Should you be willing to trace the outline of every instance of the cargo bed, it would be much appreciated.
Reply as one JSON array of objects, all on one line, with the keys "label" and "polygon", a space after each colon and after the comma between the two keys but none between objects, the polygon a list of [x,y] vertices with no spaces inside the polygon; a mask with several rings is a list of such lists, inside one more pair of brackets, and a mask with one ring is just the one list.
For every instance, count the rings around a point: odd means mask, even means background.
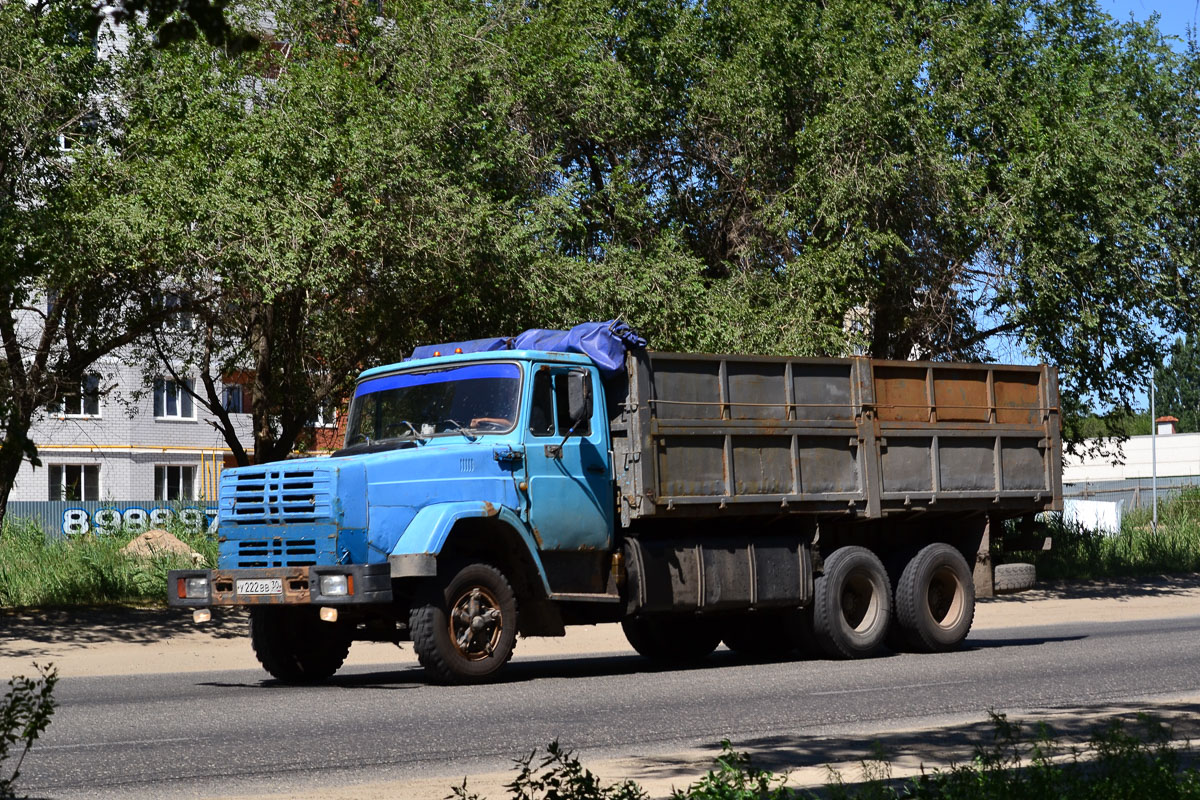
[{"label": "cargo bed", "polygon": [[835,514],[867,519],[912,513],[981,511],[1005,517],[1062,508],[1059,404],[1056,372],[1053,367],[885,361],[865,358],[815,359],[678,354],[641,351],[627,357],[624,398],[613,410],[614,467],[623,527],[640,518],[792,513]]}]

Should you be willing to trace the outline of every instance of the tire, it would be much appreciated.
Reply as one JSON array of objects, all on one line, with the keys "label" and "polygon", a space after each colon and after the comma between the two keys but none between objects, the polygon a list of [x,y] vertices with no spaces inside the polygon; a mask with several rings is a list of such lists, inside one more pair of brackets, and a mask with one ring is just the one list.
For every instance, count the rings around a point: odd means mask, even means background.
[{"label": "tire", "polygon": [[250,633],[252,646],[258,660],[268,673],[281,682],[289,684],[312,684],[326,680],[340,668],[348,654],[351,641],[348,629],[339,623],[322,622],[319,618],[317,608],[310,606],[295,607],[259,607],[250,609]]},{"label": "tire", "polygon": [[789,614],[795,612],[757,611],[737,615],[724,620],[722,639],[730,650],[748,658],[769,660],[787,657],[796,649],[797,644]]},{"label": "tire", "polygon": [[945,543],[934,543],[923,548],[908,562],[897,582],[895,593],[896,624],[906,648],[922,652],[946,652],[957,648],[970,632],[975,610],[975,597],[973,575],[965,559],[957,549]]},{"label": "tire", "polygon": [[886,570],[877,556],[862,546],[846,546],[835,551],[825,560],[824,573],[815,580],[815,594],[813,610],[813,626],[815,637],[826,654],[834,658],[853,659],[875,656],[882,651],[892,616],[892,593]]},{"label": "tire", "polygon": [[411,609],[409,619],[411,637],[420,663],[432,681],[447,684],[481,683],[492,679],[511,658],[516,644],[518,610],[515,595],[507,579],[498,569],[487,564],[473,563],[460,568],[446,581],[428,591],[418,604]]},{"label": "tire", "polygon": [[622,628],[629,643],[640,655],[653,660],[670,664],[684,664],[699,661],[713,652],[721,641],[721,633],[713,622],[702,617],[683,614],[664,614],[651,616],[626,618],[622,623]]},{"label": "tire", "polygon": [[993,584],[994,591],[998,593],[1012,593],[1032,588],[1036,582],[1036,569],[1033,564],[1023,563],[997,564],[994,569]]}]

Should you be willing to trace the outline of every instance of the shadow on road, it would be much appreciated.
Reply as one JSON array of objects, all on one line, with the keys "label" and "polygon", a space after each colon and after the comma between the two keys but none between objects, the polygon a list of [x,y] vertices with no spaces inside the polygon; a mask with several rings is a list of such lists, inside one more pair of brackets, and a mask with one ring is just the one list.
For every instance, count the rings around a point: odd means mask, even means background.
[{"label": "shadow on road", "polygon": [[[178,635],[201,632],[219,640],[245,636],[247,613],[240,609],[214,608],[212,621],[198,628],[192,623],[190,614],[183,609],[113,607],[69,608],[0,610],[0,641],[6,641],[5,655],[21,657],[40,655],[38,645],[63,643],[83,646],[115,642],[150,644]],[[1040,600],[1102,598],[1122,600],[1180,595],[1200,588],[1200,575],[1177,575],[1146,578],[1112,579],[1041,584],[1038,588],[1015,594],[980,600],[982,604],[1031,603]],[[968,647],[989,647],[1038,644],[1059,639],[1007,639],[1001,640],[968,641]]]},{"label": "shadow on road", "polygon": [[1100,579],[1081,581],[1040,581],[1035,588],[1012,594],[999,595],[992,598],[980,598],[978,602],[984,604],[1024,603],[1043,600],[1102,599],[1130,600],[1130,599],[1179,595],[1200,588],[1200,574],[1181,574],[1162,576]]},{"label": "shadow on road", "polygon": [[1085,635],[1075,635],[1071,636],[1041,636],[994,638],[969,638],[962,648],[962,652],[968,652],[981,649],[1002,648],[1036,646],[1053,643],[1079,641],[1089,638]]},{"label": "shadow on road", "polygon": [[[842,770],[842,777],[848,785],[863,779],[863,764],[877,761],[881,755],[894,766],[911,772],[969,764],[979,749],[992,750],[997,743],[995,723],[988,717],[974,723],[882,733],[857,738],[844,736],[777,735],[733,742],[734,749],[750,754],[754,766],[779,774],[811,767],[822,768],[828,765],[855,765]],[[1120,720],[1125,730],[1140,737],[1146,729],[1143,715],[1169,726],[1176,742],[1195,741],[1200,734],[1200,703],[1167,701],[1135,704],[1096,704],[1006,715],[1008,722],[1019,725],[1023,750],[1035,739],[1037,725],[1044,722],[1063,753],[1085,745],[1115,719]],[[677,779],[681,787],[695,780],[720,753],[720,745],[711,745],[705,759],[650,757],[637,758],[637,772],[642,779]],[[799,785],[824,783],[827,776],[812,776],[812,781],[801,779]]]},{"label": "shadow on road", "polygon": [[[439,687],[431,683],[421,668],[415,665],[398,669],[349,666],[318,686],[342,689],[366,689],[391,690],[418,688],[485,691],[487,686],[530,683],[543,680],[609,677],[733,669],[757,665],[792,665],[832,663],[819,654],[800,654],[794,657],[752,658],[724,649],[720,649],[698,662],[683,664],[668,664],[652,661],[634,653],[582,653],[576,656],[548,656],[519,658],[511,663],[490,683],[477,686]],[[1087,636],[1030,636],[989,639],[968,639],[962,653],[998,648],[1030,647],[1053,643],[1083,640]],[[296,686],[276,681],[263,672],[260,677],[243,682],[200,681],[197,686],[311,691],[315,686]],[[946,654],[885,653],[878,658],[902,658],[906,659],[947,658]]]},{"label": "shadow on road", "polygon": [[[0,640],[37,644],[67,643],[81,646],[116,642],[150,644],[178,635],[189,633],[197,629],[188,611],[176,609],[149,609],[122,607],[72,608],[24,610],[17,612],[0,612]],[[214,608],[212,620],[204,625],[204,632],[219,640],[246,636],[247,616],[245,611]],[[29,645],[18,650],[6,645],[3,653],[7,656],[39,656],[41,651]]]}]

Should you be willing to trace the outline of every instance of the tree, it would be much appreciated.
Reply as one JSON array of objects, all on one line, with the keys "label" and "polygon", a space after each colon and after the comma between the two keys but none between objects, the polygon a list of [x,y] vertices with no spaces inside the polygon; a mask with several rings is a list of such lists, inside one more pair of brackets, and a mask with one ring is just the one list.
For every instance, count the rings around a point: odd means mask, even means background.
[{"label": "tree", "polygon": [[[333,86],[370,76],[371,84],[342,107],[370,109],[379,145],[365,163],[388,166],[359,185],[386,186],[389,199],[364,225],[388,240],[369,258],[396,270],[411,291],[432,302],[398,301],[409,312],[378,340],[406,346],[422,336],[455,338],[624,314],[660,347],[828,355],[856,348],[881,358],[992,359],[1002,348],[1059,366],[1068,433],[1088,405],[1128,407],[1158,351],[1160,332],[1194,326],[1192,273],[1199,192],[1196,54],[1173,52],[1151,23],[1116,23],[1093,2],[1070,0],[987,2],[844,0],[822,4],[736,0],[722,4],[570,0],[555,5],[444,3],[388,6],[385,22],[297,13],[291,30],[319,31],[272,92],[305,73]],[[321,57],[316,42],[337,42],[344,56]],[[438,240],[467,243],[452,257],[436,246]],[[398,241],[395,230],[417,230],[429,238]],[[337,125],[359,117],[345,110]]]},{"label": "tree", "polygon": [[36,3],[0,2],[0,348],[0,435],[0,525],[14,481],[24,461],[38,466],[36,447],[27,434],[34,415],[63,395],[79,391],[85,376],[97,360],[133,342],[163,320],[164,313],[134,302],[156,279],[151,265],[139,262],[126,247],[129,232],[111,224],[102,211],[104,187],[86,165],[105,156],[99,138],[108,121],[104,105],[111,76],[92,41],[84,36],[92,6],[73,2]]},{"label": "tree", "polygon": [[671,341],[701,342],[716,349],[837,354],[847,349],[846,319],[867,317],[858,343],[868,354],[890,358],[986,359],[1003,347],[1058,365],[1070,418],[1091,404],[1128,406],[1155,357],[1162,331],[1193,327],[1197,172],[1196,53],[1175,54],[1152,23],[1116,23],[1093,2],[1026,0],[1006,3],[854,0],[820,3],[737,0],[724,4],[575,2],[530,12],[528,24],[509,29],[502,45],[522,62],[521,101],[555,166],[543,184],[562,199],[558,269],[535,275],[548,295],[561,283],[600,289],[600,297],[575,294],[563,308],[620,297],[608,276],[612,263],[659,273],[656,253],[676,253],[675,270],[704,289]]},{"label": "tree", "polygon": [[1196,336],[1189,334],[1184,337],[1178,338],[1171,345],[1167,362],[1154,370],[1154,379],[1156,391],[1156,412],[1158,416],[1170,415],[1179,419],[1179,432],[1200,432],[1200,349]]},{"label": "tree", "polygon": [[201,35],[211,45],[235,51],[254,50],[260,42],[256,36],[234,28],[226,15],[229,0],[118,0],[114,3],[97,3],[92,7],[91,30],[93,37],[110,21],[120,25],[137,23],[139,15],[145,15],[145,24],[154,34],[156,45],[164,47],[183,41],[195,40]]},{"label": "tree", "polygon": [[487,96],[487,44],[474,37],[474,20],[429,14],[399,15],[385,25],[351,6],[330,14],[276,3],[269,8],[279,42],[261,53],[217,54],[196,43],[163,51],[136,34],[119,72],[126,109],[109,182],[122,199],[113,212],[125,218],[153,220],[155,259],[170,265],[168,289],[187,299],[195,322],[191,330],[164,328],[143,340],[142,358],[178,376],[197,375],[196,399],[211,412],[239,463],[250,462],[217,389],[221,379],[239,375],[247,380],[253,418],[254,462],[274,461],[287,456],[319,409],[344,401],[360,368],[384,360],[397,360],[423,339],[496,331],[510,311],[508,290],[517,291],[525,233],[510,223],[528,196],[511,185],[521,167],[520,133],[489,122],[492,99]]},{"label": "tree", "polygon": [[113,95],[124,99],[111,142],[75,156],[73,172],[99,177],[89,230],[104,231],[79,263],[135,263],[161,281],[130,306],[151,320],[153,290],[187,298],[198,327],[155,330],[138,338],[163,369],[200,375],[197,397],[213,411],[235,453],[241,448],[215,389],[219,380],[239,372],[251,377],[256,461],[283,457],[318,407],[343,398],[357,369],[398,358],[417,342],[466,338],[622,314],[661,348],[837,355],[854,348],[884,358],[985,359],[1004,347],[1060,366],[1068,430],[1087,405],[1127,407],[1154,358],[1161,330],[1191,330],[1200,176],[1197,54],[1175,54],[1152,24],[1115,23],[1092,0],[727,2],[565,0],[555,4],[398,1],[377,7],[279,2],[238,8],[244,19],[272,20],[269,45],[254,53],[187,42],[170,49],[138,22]]}]

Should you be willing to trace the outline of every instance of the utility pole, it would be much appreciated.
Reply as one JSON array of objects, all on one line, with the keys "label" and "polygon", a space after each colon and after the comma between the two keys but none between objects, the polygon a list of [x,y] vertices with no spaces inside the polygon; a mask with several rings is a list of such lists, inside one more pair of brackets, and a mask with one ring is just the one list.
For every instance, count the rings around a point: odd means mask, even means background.
[{"label": "utility pole", "polygon": [[1157,467],[1156,450],[1157,428],[1155,404],[1155,384],[1152,376],[1150,383],[1150,413],[1152,429],[1152,532],[1157,533]]}]

